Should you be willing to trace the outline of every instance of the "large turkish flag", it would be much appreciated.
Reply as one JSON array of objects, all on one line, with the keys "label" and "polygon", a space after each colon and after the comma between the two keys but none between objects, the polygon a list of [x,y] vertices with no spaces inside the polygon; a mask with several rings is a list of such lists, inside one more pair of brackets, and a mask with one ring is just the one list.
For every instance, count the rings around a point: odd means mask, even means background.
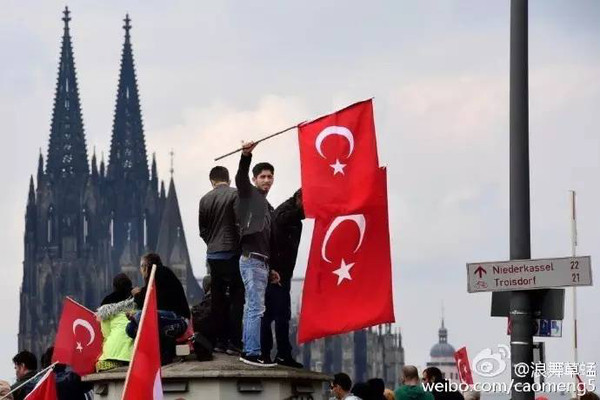
[{"label": "large turkish flag", "polygon": [[100,325],[97,321],[94,313],[80,304],[68,297],[66,297],[63,304],[63,309],[59,323],[54,349],[52,361],[70,365],[77,374],[84,376],[95,371],[95,365],[102,352],[103,338]]},{"label": "large turkish flag", "polygon": [[365,204],[371,183],[373,175],[379,167],[373,113],[372,100],[366,100],[352,105],[342,110],[310,122],[300,124],[298,128],[304,209],[306,217],[315,217],[333,215],[352,214]]},{"label": "large turkish flag", "polygon": [[391,263],[386,181],[386,171],[382,168],[371,175],[374,184],[364,207],[353,214],[316,218],[303,291],[298,338],[300,343],[323,337],[347,332],[378,324],[394,322],[391,274]]},{"label": "large turkish flag", "polygon": [[156,269],[154,265],[150,278],[137,334],[134,345],[134,351],[131,363],[129,367],[122,398],[122,400],[136,400],[140,399],[155,400],[163,400],[163,395],[161,377],[161,362],[159,336],[158,315],[156,297],[156,289],[154,277]]},{"label": "large turkish flag", "polygon": [[51,367],[41,378],[38,382],[35,387],[25,398],[25,400],[56,400],[58,399],[57,395],[55,375]]}]

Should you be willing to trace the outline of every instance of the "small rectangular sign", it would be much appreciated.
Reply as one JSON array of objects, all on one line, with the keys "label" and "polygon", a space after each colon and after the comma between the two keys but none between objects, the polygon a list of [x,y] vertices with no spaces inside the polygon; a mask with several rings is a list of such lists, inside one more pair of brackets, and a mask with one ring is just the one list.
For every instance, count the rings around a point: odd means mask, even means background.
[{"label": "small rectangular sign", "polygon": [[[562,320],[540,319],[534,319],[535,329],[534,336],[541,337],[562,337]],[[512,322],[510,318],[508,318],[507,331],[507,335],[510,335],[512,330]]]},{"label": "small rectangular sign", "polygon": [[467,263],[468,285],[468,293],[478,292],[526,290],[574,286],[592,286],[591,259],[590,255],[581,257],[572,257],[531,260],[517,260],[498,262]]}]

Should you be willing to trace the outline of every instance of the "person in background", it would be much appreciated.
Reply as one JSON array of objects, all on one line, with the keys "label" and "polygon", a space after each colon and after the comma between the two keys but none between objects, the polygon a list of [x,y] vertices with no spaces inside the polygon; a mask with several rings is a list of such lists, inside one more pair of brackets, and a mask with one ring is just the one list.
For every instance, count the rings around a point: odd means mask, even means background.
[{"label": "person in background", "polygon": [[388,388],[387,387],[384,391],[384,396],[385,400],[395,400],[394,391]]},{"label": "person in background", "polygon": [[[54,371],[56,383],[57,395],[57,400],[86,400],[89,398],[93,398],[93,385],[90,383],[81,381],[81,377],[77,374],[68,366],[64,364],[56,364],[54,367]],[[42,369],[49,367],[51,363],[54,347],[49,347],[40,359]]]},{"label": "person in background", "polygon": [[[143,288],[134,288],[132,292],[137,309],[142,310],[153,266],[156,266],[155,279],[156,296],[158,312],[158,321],[160,330],[161,356],[162,365],[172,362],[175,355],[176,339],[186,332],[191,313],[182,284],[171,269],[163,265],[160,256],[155,253],[148,253],[141,257],[140,266],[140,272],[146,284]],[[125,329],[130,338],[135,338],[140,323],[141,311],[137,312],[130,316],[130,321]]]},{"label": "person in background", "polygon": [[332,395],[333,395],[332,399],[339,400],[363,400],[350,392],[352,387],[352,379],[345,373],[341,372],[334,375],[334,379],[330,384],[330,390]]},{"label": "person in background", "polygon": [[242,320],[244,301],[244,287],[240,273],[239,265],[240,249],[240,238],[236,215],[236,206],[238,202],[237,190],[231,187],[228,169],[222,166],[216,166],[209,172],[209,179],[213,188],[201,198],[199,205],[199,229],[201,237],[207,245],[206,257],[211,277],[211,290],[212,294],[211,311],[215,332],[214,351],[234,355],[239,355],[242,347]]},{"label": "person in background", "polygon": [[11,390],[11,387],[8,381],[0,380],[0,396],[5,397],[6,400],[14,400],[13,396],[9,394]]},{"label": "person in background", "polygon": [[101,323],[101,327],[103,338],[103,344],[102,353],[96,365],[97,372],[103,371],[122,366],[128,365],[131,359],[133,351],[133,339],[128,336],[126,332],[126,327],[129,321],[127,317],[127,313],[135,309],[134,300],[131,293],[133,287],[131,279],[125,273],[119,273],[113,279],[113,292],[108,295],[102,300],[101,305],[96,312],[97,318]]},{"label": "person in background", "polygon": [[363,382],[358,382],[354,384],[351,390],[352,394],[362,400],[376,400],[374,399],[381,400],[378,398],[376,398],[371,387],[367,383]]},{"label": "person in background", "polygon": [[280,279],[279,283],[269,283],[266,288],[265,299],[266,309],[261,322],[261,350],[265,359],[270,358],[273,345],[272,323],[275,323],[275,334],[277,345],[277,354],[274,361],[280,365],[296,368],[304,367],[292,357],[292,348],[289,338],[289,323],[291,316],[291,300],[290,296],[291,282],[296,261],[302,230],[302,221],[305,217],[302,202],[302,193],[300,188],[291,197],[276,208],[273,214],[271,250],[271,268],[279,274]]},{"label": "person in background", "polygon": [[450,391],[449,388],[448,381],[444,378],[442,373],[440,369],[436,367],[427,367],[423,372],[423,380],[425,383],[436,384],[440,383],[443,387],[449,389],[445,389],[439,390],[435,385],[431,391],[433,395],[435,400],[464,400],[463,395],[458,391]]},{"label": "person in background", "polygon": [[402,383],[404,384],[395,390],[395,400],[434,400],[433,395],[429,392],[425,392],[421,384],[420,384],[418,371],[416,367],[412,365],[405,365],[402,370],[403,374]]},{"label": "person in background", "polygon": [[17,380],[11,387],[11,391],[23,384],[25,385],[14,392],[13,393],[14,400],[23,400],[34,388],[38,380],[34,379],[28,382],[27,381],[35,376],[37,372],[37,359],[35,355],[28,351],[24,350],[15,355],[12,360],[14,365]]},{"label": "person in background", "polygon": [[384,394],[385,388],[385,384],[382,378],[372,378],[367,381],[367,384],[371,387],[373,394],[373,398],[377,400],[385,400]]}]

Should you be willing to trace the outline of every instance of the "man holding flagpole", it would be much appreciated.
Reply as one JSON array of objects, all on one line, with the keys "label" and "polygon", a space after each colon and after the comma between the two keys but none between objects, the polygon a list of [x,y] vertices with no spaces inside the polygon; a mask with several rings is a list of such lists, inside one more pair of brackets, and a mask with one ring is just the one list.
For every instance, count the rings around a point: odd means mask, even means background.
[{"label": "man holding flagpole", "polygon": [[257,163],[252,170],[252,184],[248,176],[252,157],[252,152],[257,143],[244,143],[238,170],[235,178],[239,196],[238,213],[241,232],[241,242],[242,254],[240,258],[240,271],[245,289],[245,302],[243,318],[243,341],[244,351],[240,359],[244,363],[257,366],[270,367],[276,365],[270,361],[270,357],[261,355],[260,333],[261,329],[261,318],[265,310],[265,290],[271,274],[272,281],[279,282],[279,276],[274,270],[270,275],[269,268],[271,233],[271,223],[273,208],[269,203],[266,198],[274,180],[274,167],[268,163]]}]

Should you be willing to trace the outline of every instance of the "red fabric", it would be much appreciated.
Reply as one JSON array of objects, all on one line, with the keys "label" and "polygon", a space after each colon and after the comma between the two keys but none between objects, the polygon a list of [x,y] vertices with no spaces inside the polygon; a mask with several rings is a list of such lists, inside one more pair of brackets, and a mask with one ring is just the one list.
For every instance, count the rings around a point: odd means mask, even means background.
[{"label": "red fabric", "polygon": [[156,292],[153,269],[149,282],[139,327],[134,346],[134,352],[128,373],[122,398],[124,400],[136,400],[140,399],[157,400],[163,398],[161,378],[161,365],[159,335],[158,316],[156,297]]},{"label": "red fabric", "polygon": [[56,337],[52,361],[70,365],[77,374],[84,376],[95,371],[95,365],[102,351],[103,338],[100,325],[97,321],[94,313],[68,297],[64,301],[62,314],[60,320]]},{"label": "red fabric", "polygon": [[[386,182],[386,170],[382,169],[372,174],[373,184],[367,198],[367,205],[352,215],[343,215],[316,219],[303,291],[298,338],[301,343],[326,336],[339,334],[383,323],[394,322],[391,276],[391,265]],[[364,233],[361,243],[361,225]],[[346,275],[344,269],[348,270]]]},{"label": "red fabric", "polygon": [[[340,111],[300,125],[298,129],[300,153],[304,211],[307,217],[327,217],[331,215],[353,214],[365,204],[369,191],[364,189],[370,185],[373,175],[379,167],[373,115],[372,100],[367,100],[350,106]],[[333,168],[338,163],[338,170]]]},{"label": "red fabric", "polygon": [[473,385],[474,383],[471,369],[466,347],[463,347],[456,351],[454,355],[458,370],[459,374],[460,381],[469,385]]},{"label": "red fabric", "polygon": [[57,400],[56,384],[55,375],[51,368],[40,380],[35,387],[25,398],[25,400]]}]

